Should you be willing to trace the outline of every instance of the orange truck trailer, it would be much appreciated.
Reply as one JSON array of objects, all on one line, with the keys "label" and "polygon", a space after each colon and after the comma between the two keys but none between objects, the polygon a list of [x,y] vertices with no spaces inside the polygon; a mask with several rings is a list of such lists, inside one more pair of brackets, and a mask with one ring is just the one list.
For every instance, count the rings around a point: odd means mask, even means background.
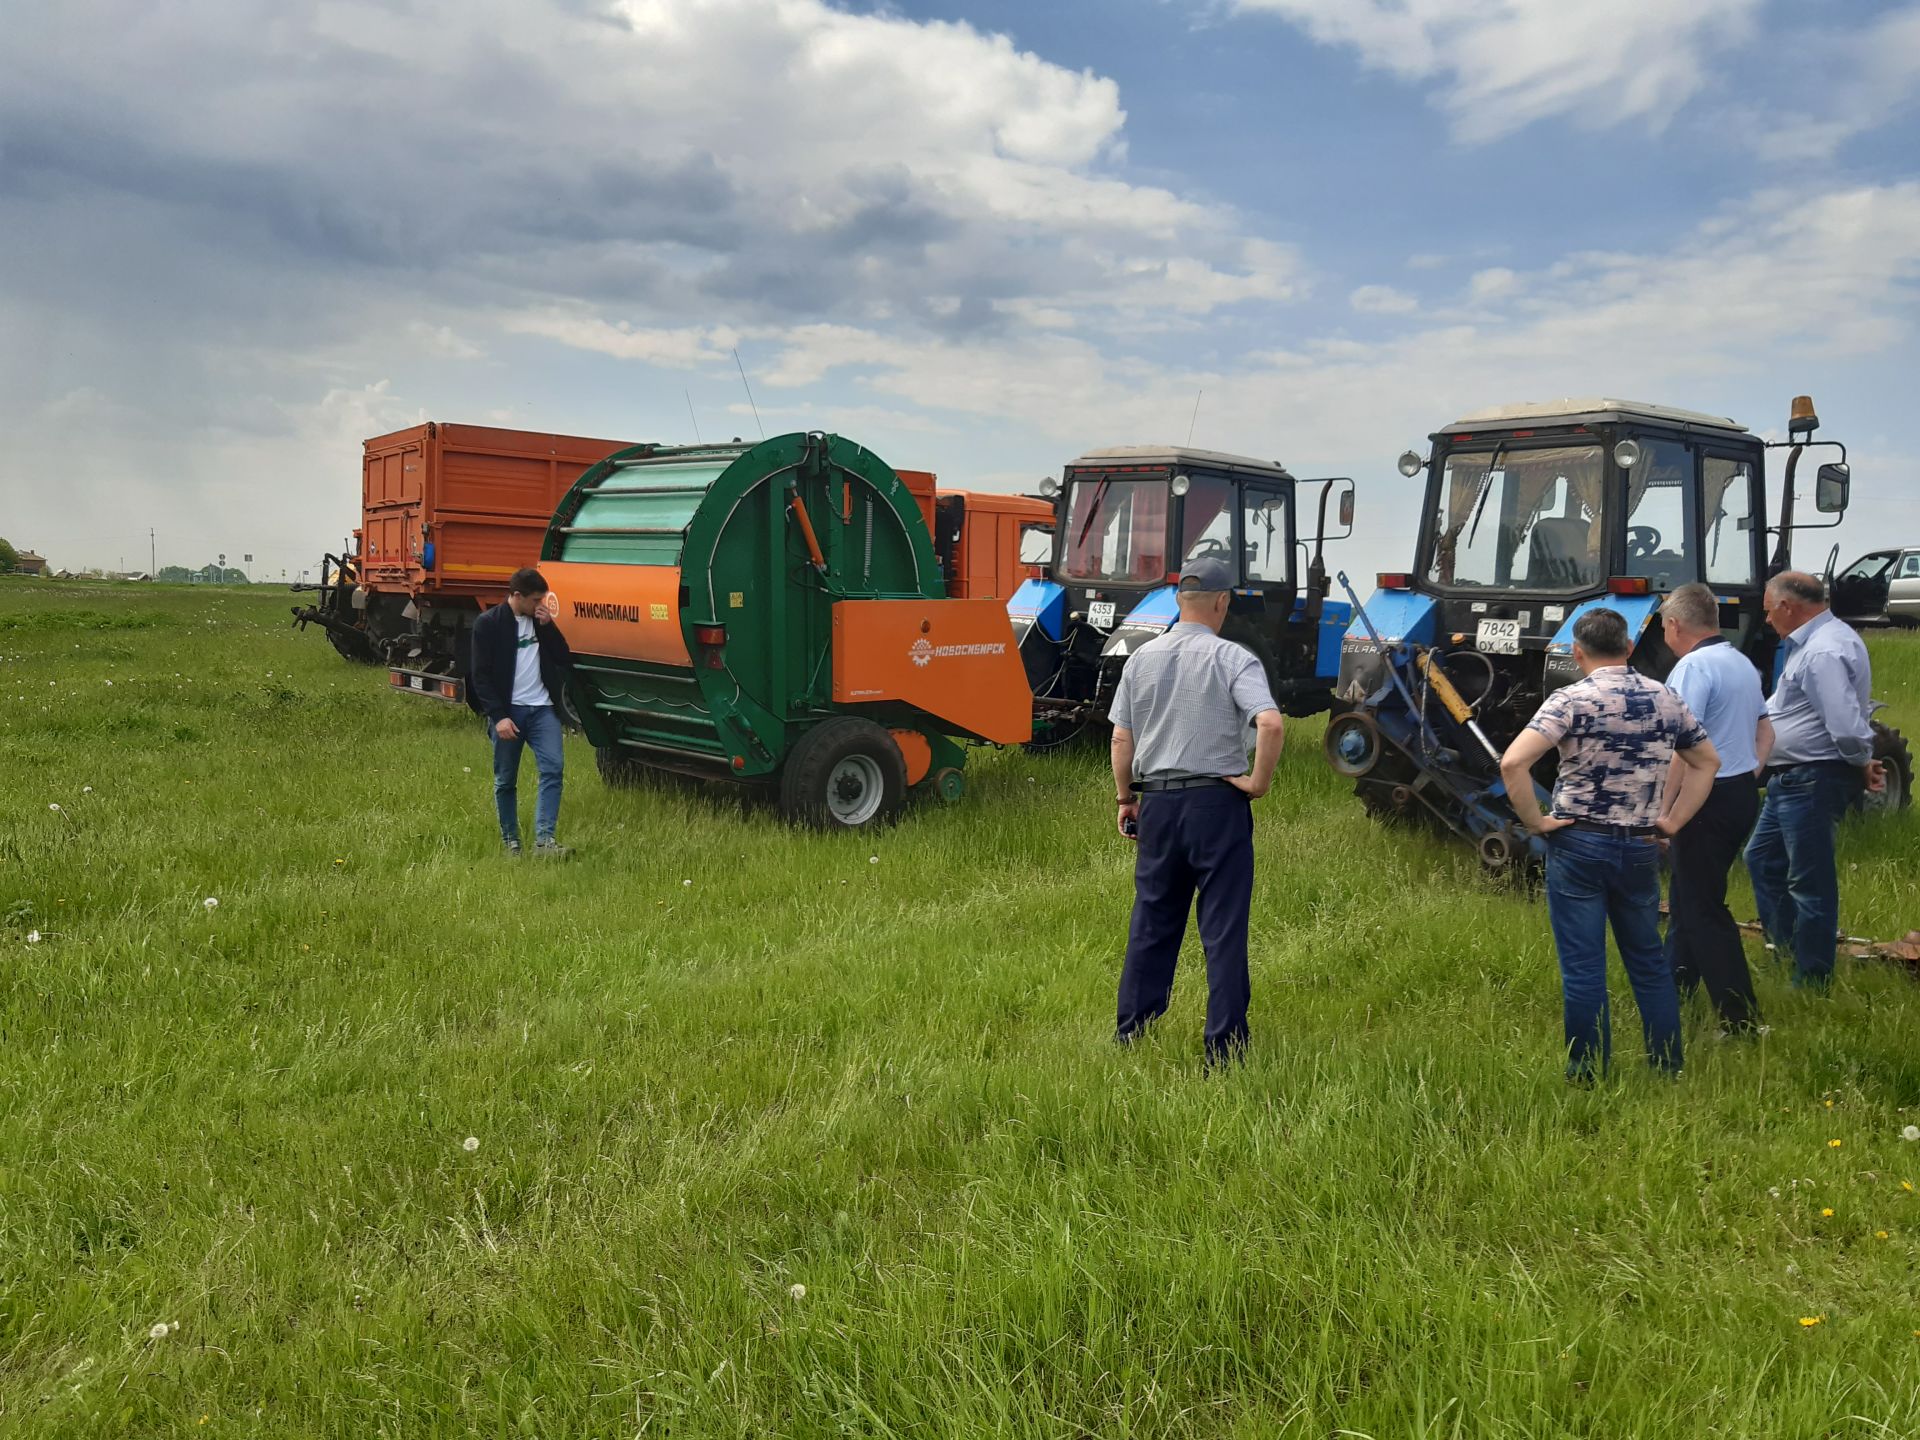
[{"label": "orange truck trailer", "polygon": [[344,554],[324,556],[315,603],[293,609],[297,626],[319,625],[339,652],[351,661],[387,665],[394,688],[453,701],[463,701],[470,626],[482,611],[504,598],[507,580],[516,569],[535,564],[553,511],[584,470],[633,442],[455,424],[429,422],[364,441],[361,522]]}]

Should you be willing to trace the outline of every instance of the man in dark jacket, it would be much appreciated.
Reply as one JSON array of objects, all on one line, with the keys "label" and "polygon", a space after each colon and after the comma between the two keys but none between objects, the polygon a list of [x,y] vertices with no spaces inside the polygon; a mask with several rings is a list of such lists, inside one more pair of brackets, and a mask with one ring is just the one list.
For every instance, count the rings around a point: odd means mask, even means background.
[{"label": "man in dark jacket", "polygon": [[523,749],[530,744],[535,754],[539,782],[535,816],[535,856],[563,859],[570,851],[554,839],[563,786],[562,731],[556,708],[571,666],[571,651],[546,606],[549,587],[537,570],[523,567],[510,578],[506,601],[484,612],[472,629],[472,656],[467,689],[469,706],[486,718],[493,747],[494,793],[503,840],[510,855],[521,854],[517,805],[517,777]]}]

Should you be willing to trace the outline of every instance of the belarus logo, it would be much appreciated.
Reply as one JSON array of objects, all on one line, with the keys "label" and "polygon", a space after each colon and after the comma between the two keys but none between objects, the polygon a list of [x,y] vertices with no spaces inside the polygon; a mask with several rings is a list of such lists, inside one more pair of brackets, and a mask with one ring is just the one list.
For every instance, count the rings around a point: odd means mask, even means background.
[{"label": "belarus logo", "polygon": [[934,656],[934,648],[928,639],[921,637],[914,642],[909,652],[912,662],[918,667],[926,667]]}]

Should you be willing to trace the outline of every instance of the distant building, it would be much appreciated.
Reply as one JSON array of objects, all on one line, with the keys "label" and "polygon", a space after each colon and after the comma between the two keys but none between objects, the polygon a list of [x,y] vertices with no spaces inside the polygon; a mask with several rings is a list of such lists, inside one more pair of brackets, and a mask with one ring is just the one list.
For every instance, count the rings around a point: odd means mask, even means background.
[{"label": "distant building", "polygon": [[29,575],[46,576],[48,567],[45,557],[30,551],[18,551],[16,555],[15,572]]}]

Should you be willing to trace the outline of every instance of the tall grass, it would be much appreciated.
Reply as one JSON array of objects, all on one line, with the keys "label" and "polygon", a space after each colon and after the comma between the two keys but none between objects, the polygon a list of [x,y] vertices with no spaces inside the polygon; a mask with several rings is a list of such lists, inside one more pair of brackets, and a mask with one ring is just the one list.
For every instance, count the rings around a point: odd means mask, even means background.
[{"label": "tall grass", "polygon": [[[1469,858],[1422,836],[1376,829],[1318,757],[1318,723],[1294,723],[1276,791],[1259,805],[1252,1058],[1238,1073],[1202,1074],[1197,947],[1155,1039],[1123,1054],[1108,1042],[1131,854],[1112,832],[1102,757],[976,752],[968,797],[873,838],[801,836],[729,793],[602,790],[576,737],[561,828],[578,858],[560,867],[502,858],[491,825],[487,748],[467,715],[394,695],[315,636],[290,633],[274,595],[2,582],[0,604],[0,1432],[8,1435],[486,1436],[1883,1436],[1920,1434],[1920,1142],[1920,989],[1892,967],[1848,964],[1830,1001],[1801,996],[1752,948],[1771,1033],[1757,1044],[1718,1043],[1696,1013],[1680,1083],[1645,1075],[1622,983],[1614,1079],[1587,1093],[1560,1083],[1558,983],[1542,905],[1482,881]],[[1920,924],[1913,814],[1849,825],[1843,841],[1845,927],[1879,939]],[[1920,637],[1872,640],[1895,720],[1920,731]]]}]

